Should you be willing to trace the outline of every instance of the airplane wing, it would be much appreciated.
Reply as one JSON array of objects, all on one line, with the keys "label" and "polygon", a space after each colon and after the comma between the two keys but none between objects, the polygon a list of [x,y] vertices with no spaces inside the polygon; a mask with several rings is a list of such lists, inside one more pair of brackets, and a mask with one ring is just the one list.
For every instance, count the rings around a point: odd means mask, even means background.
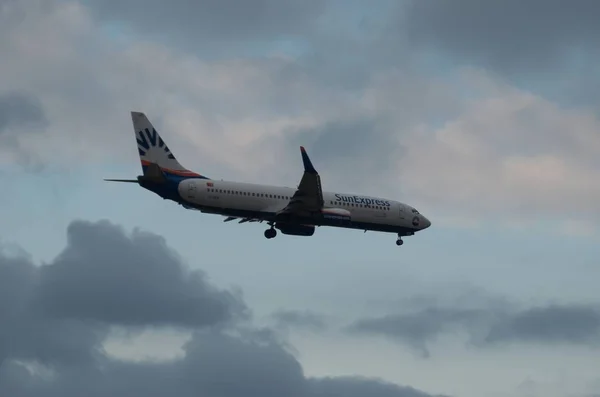
[{"label": "airplane wing", "polygon": [[324,204],[323,195],[321,185],[320,176],[314,167],[304,147],[300,147],[304,168],[304,173],[297,189],[286,207],[278,213],[278,216],[310,216],[321,210]]}]

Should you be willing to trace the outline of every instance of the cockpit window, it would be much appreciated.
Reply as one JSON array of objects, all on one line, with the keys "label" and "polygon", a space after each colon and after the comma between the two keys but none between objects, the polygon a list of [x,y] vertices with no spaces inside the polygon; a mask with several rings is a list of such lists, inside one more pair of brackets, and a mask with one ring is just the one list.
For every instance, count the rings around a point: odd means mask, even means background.
[{"label": "cockpit window", "polygon": [[416,214],[419,214],[419,211],[414,208],[412,208],[412,212]]}]

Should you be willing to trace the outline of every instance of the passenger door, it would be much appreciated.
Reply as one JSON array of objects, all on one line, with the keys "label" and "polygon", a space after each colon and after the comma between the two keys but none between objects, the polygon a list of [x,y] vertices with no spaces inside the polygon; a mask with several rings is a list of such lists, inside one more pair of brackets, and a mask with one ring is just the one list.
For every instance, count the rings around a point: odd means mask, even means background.
[{"label": "passenger door", "polygon": [[195,181],[192,180],[188,182],[187,193],[187,199],[193,202],[196,197],[196,186]]},{"label": "passenger door", "polygon": [[406,219],[406,209],[404,205],[402,204],[400,204],[399,207],[399,218],[403,220]]}]

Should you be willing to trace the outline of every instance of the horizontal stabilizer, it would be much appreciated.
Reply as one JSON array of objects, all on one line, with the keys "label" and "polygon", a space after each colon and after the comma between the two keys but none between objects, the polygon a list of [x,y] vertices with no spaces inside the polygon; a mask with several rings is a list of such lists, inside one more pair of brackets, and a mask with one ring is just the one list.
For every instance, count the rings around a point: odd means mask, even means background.
[{"label": "horizontal stabilizer", "polygon": [[138,181],[136,178],[135,180],[131,179],[104,179],[104,181],[120,182],[131,183],[138,183]]}]

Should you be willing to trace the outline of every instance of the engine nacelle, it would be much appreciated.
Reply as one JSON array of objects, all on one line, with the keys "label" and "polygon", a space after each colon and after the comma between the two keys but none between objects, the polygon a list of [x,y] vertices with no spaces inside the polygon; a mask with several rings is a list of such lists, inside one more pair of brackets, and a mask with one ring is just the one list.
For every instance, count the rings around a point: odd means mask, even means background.
[{"label": "engine nacelle", "polygon": [[284,234],[288,235],[303,236],[312,236],[315,231],[315,226],[309,225],[282,224],[277,224],[276,227],[278,229]]}]

